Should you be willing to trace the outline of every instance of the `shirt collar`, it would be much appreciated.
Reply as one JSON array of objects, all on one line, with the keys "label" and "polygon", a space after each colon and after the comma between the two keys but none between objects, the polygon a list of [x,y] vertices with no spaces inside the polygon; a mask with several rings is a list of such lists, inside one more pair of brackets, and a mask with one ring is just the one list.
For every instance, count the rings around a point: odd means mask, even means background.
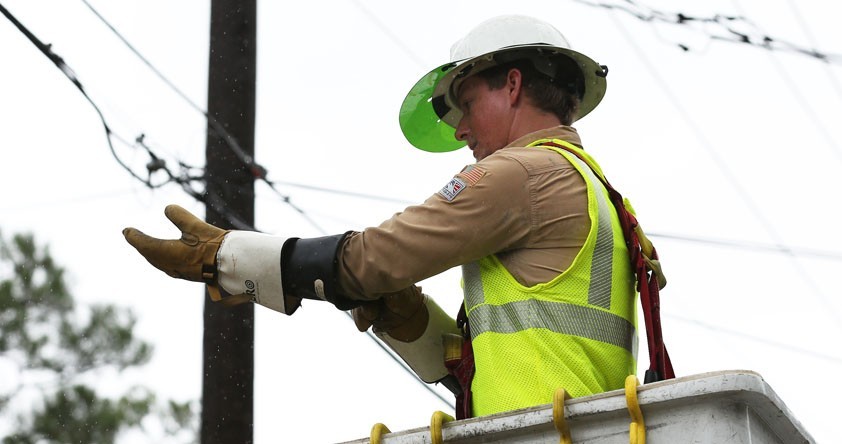
[{"label": "shirt collar", "polygon": [[581,140],[575,128],[568,126],[561,125],[555,127],[547,128],[532,132],[522,136],[510,143],[504,148],[515,147],[523,147],[536,140],[543,139],[560,139],[568,142],[582,148]]}]

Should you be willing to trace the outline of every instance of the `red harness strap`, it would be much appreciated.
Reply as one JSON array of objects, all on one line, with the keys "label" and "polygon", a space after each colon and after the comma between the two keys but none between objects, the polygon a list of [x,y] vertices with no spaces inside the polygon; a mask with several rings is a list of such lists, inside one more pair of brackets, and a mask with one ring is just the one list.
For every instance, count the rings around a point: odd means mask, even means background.
[{"label": "red harness strap", "polygon": [[[634,215],[626,208],[622,195],[613,188],[605,178],[597,174],[600,180],[608,191],[611,200],[617,211],[630,257],[631,263],[635,271],[647,335],[650,364],[644,378],[645,383],[675,378],[675,374],[667,351],[663,341],[660,318],[659,282],[655,273],[647,262],[647,258],[643,253],[639,236],[635,230],[638,226],[638,222]],[[541,145],[551,146],[562,149],[576,156],[590,166],[587,160],[583,158],[576,152],[562,145],[551,142],[545,142]],[[658,260],[657,252],[652,246],[649,260]]]},{"label": "red harness strap", "polygon": [[455,377],[459,384],[461,391],[456,397],[455,413],[457,420],[471,418],[472,416],[472,398],[471,385],[475,370],[475,365],[470,334],[468,328],[466,311],[463,303],[460,309],[457,319],[457,325],[463,332],[463,340],[460,357],[457,359],[445,360],[445,365],[449,374]]}]

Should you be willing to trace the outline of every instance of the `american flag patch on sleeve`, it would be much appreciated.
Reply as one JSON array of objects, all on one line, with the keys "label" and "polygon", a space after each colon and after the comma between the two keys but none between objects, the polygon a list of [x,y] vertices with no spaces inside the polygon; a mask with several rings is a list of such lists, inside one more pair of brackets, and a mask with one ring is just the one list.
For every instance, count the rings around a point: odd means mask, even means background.
[{"label": "american flag patch on sleeve", "polygon": [[483,176],[485,174],[485,170],[475,165],[469,165],[461,172],[457,176],[462,178],[471,186],[475,185]]}]

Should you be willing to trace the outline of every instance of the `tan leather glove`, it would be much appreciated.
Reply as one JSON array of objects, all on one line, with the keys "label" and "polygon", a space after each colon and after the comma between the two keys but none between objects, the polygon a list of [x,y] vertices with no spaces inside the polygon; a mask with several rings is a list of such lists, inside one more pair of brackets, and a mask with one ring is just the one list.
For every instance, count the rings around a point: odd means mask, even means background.
[{"label": "tan leather glove", "polygon": [[442,338],[448,334],[459,335],[461,331],[456,327],[456,322],[439,307],[433,299],[423,294],[420,288],[413,286],[399,292],[387,295],[378,300],[366,303],[352,310],[352,315],[358,330],[364,331],[373,326],[374,334],[404,361],[423,382],[433,383],[445,380],[448,376],[448,371],[444,364],[445,350]]},{"label": "tan leather glove", "polygon": [[221,243],[228,231],[206,223],[178,205],[168,205],[165,209],[165,215],[181,232],[181,239],[159,239],[149,236],[134,228],[125,228],[123,232],[125,239],[152,265],[172,277],[198,282],[207,283],[212,300],[217,301],[224,300],[228,304],[242,303],[252,299],[247,295],[223,296],[218,287],[216,257]]},{"label": "tan leather glove", "polygon": [[418,286],[411,286],[406,289],[396,293],[389,294],[375,301],[367,302],[352,310],[352,316],[359,331],[363,332],[373,326],[375,332],[385,332],[394,339],[404,342],[413,342],[423,334],[428,325],[429,315],[426,305],[426,297]]}]

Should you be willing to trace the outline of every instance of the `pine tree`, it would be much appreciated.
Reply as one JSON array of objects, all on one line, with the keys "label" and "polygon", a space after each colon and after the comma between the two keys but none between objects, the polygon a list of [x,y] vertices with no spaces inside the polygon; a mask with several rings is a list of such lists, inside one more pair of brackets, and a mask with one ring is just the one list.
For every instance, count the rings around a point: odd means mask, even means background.
[{"label": "pine tree", "polygon": [[4,372],[11,368],[18,373],[11,383],[0,383],[0,415],[12,430],[0,430],[0,434],[7,433],[2,444],[57,443],[114,443],[121,433],[134,429],[142,430],[143,421],[155,420],[170,437],[187,435],[195,441],[193,404],[170,401],[159,403],[154,393],[144,387],[132,387],[117,398],[102,396],[90,382],[105,369],[123,370],[144,365],[152,357],[152,346],[134,335],[136,319],[131,310],[111,305],[77,307],[65,281],[65,270],[54,262],[47,247],[38,247],[32,235],[15,235],[9,242],[0,234],[0,363]]}]

